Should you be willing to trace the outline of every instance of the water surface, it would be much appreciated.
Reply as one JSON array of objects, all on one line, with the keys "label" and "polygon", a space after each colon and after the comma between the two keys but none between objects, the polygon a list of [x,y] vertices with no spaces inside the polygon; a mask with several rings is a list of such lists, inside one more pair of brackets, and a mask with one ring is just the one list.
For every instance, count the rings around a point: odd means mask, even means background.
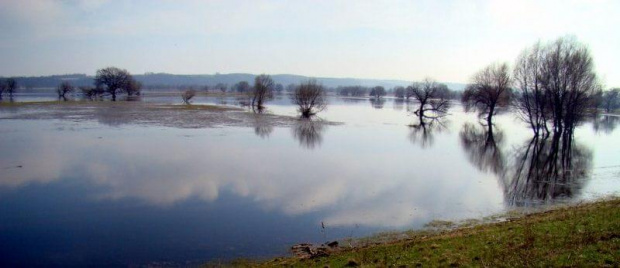
[{"label": "water surface", "polygon": [[[42,266],[91,265],[119,266],[153,264],[192,264],[218,259],[245,257],[263,258],[286,254],[291,245],[302,242],[320,243],[331,240],[369,235],[377,232],[420,228],[433,219],[456,220],[481,217],[510,209],[591,199],[617,193],[620,189],[620,132],[616,128],[618,117],[609,116],[594,117],[576,129],[570,152],[571,169],[554,168],[563,175],[563,180],[552,180],[547,176],[525,176],[523,170],[533,171],[524,159],[550,159],[553,150],[548,141],[532,141],[531,131],[509,113],[498,116],[491,135],[475,115],[465,113],[456,103],[444,120],[421,127],[409,111],[409,105],[392,99],[381,100],[330,98],[329,109],[320,114],[320,120],[342,124],[299,121],[286,125],[273,125],[258,121],[252,126],[225,126],[206,128],[184,128],[137,124],[130,120],[26,120],[0,119],[0,169],[0,242],[1,266]],[[268,113],[296,117],[296,111],[285,96],[268,103]],[[199,98],[195,102],[235,106],[236,98]],[[142,96],[142,102],[180,103],[175,97],[152,97]],[[535,145],[545,154],[533,156],[526,149]],[[17,110],[0,110],[0,117],[21,112]]]}]

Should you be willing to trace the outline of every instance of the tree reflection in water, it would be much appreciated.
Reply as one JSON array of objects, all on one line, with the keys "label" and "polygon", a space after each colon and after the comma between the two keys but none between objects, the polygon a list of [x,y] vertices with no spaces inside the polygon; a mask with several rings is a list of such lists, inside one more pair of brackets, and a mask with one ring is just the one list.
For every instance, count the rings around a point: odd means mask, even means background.
[{"label": "tree reflection in water", "polygon": [[404,107],[405,103],[404,99],[395,99],[393,103],[393,109],[396,111],[402,111]]},{"label": "tree reflection in water", "polygon": [[420,120],[408,126],[410,127],[409,139],[413,144],[417,144],[423,148],[427,148],[433,145],[435,135],[444,131],[447,130],[447,121],[442,118],[429,118]]},{"label": "tree reflection in water", "polygon": [[593,127],[594,131],[598,133],[603,132],[601,133],[609,134],[613,132],[617,126],[620,121],[620,117],[619,116],[609,115],[603,115],[601,116],[597,116],[593,121]]},{"label": "tree reflection in water", "polygon": [[589,178],[592,167],[592,152],[585,147],[575,144],[573,133],[560,133],[548,136],[535,136],[522,146],[516,148],[511,152],[509,162],[507,162],[501,149],[503,134],[500,130],[487,127],[477,127],[471,124],[465,124],[460,134],[462,146],[469,156],[469,160],[479,169],[483,171],[490,171],[498,176],[504,192],[504,198],[507,205],[512,206],[535,206],[568,200],[579,195],[585,182]]},{"label": "tree reflection in water", "polygon": [[480,125],[479,127],[470,123],[466,123],[463,127],[460,133],[461,144],[468,156],[470,162],[483,172],[492,172],[496,174],[503,174],[505,166],[505,160],[499,146],[503,141],[504,136],[502,131],[492,125],[488,126]]},{"label": "tree reflection in water", "polygon": [[371,104],[372,107],[376,109],[380,109],[384,108],[386,100],[381,98],[370,98],[369,100]]},{"label": "tree reflection in water", "polygon": [[264,139],[268,138],[271,134],[273,132],[274,128],[273,124],[270,122],[269,118],[266,118],[259,112],[255,113],[254,112],[253,125],[254,129],[254,133],[259,137]]},{"label": "tree reflection in water", "polygon": [[320,121],[307,118],[299,118],[295,123],[292,128],[292,132],[293,136],[299,143],[301,147],[309,149],[313,149],[320,146],[322,142],[322,138],[323,132],[327,129],[326,124]]},{"label": "tree reflection in water", "polygon": [[585,182],[589,178],[592,167],[592,154],[590,150],[576,144],[572,132],[564,135],[558,134],[551,137],[535,136],[526,145],[516,149],[514,163],[501,179],[507,204],[514,206],[533,206],[565,200],[578,196]]}]

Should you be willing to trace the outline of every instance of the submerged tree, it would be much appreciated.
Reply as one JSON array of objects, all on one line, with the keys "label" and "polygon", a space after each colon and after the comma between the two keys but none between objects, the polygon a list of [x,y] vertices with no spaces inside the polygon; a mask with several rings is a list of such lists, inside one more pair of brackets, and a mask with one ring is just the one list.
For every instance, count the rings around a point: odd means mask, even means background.
[{"label": "submerged tree", "polygon": [[69,81],[65,81],[58,85],[57,90],[58,98],[60,99],[67,100],[66,95],[68,93],[69,93],[73,92],[74,88]]},{"label": "submerged tree", "polygon": [[0,80],[0,100],[2,100],[3,95],[6,90],[7,86],[5,81],[4,80]]},{"label": "submerged tree", "polygon": [[385,88],[381,86],[375,86],[377,87],[373,87],[370,91],[369,96],[376,98],[380,98],[386,95],[387,94]]},{"label": "submerged tree", "polygon": [[503,64],[492,64],[481,70],[473,76],[471,84],[464,91],[461,99],[465,107],[466,111],[473,110],[478,111],[480,117],[485,116],[488,125],[492,125],[492,117],[499,112],[499,108],[509,106],[511,95],[510,84],[511,86],[511,79],[508,68],[508,64]]},{"label": "submerged tree", "polygon": [[132,78],[133,79],[130,79],[126,92],[127,92],[128,96],[134,96],[132,95],[139,96],[140,96],[142,87],[142,83],[139,82]]},{"label": "submerged tree", "polygon": [[291,99],[294,104],[298,106],[298,111],[301,113],[302,117],[308,118],[325,109],[327,105],[326,93],[324,87],[320,84],[314,79],[311,79],[306,82],[302,83],[296,88],[291,96]]},{"label": "submerged tree", "polygon": [[214,89],[221,91],[222,93],[226,93],[227,89],[228,89],[228,85],[223,83],[217,83],[214,87]]},{"label": "submerged tree", "polygon": [[399,99],[401,99],[405,98],[405,88],[401,86],[400,86],[393,88],[394,94],[394,96]]},{"label": "submerged tree", "polygon": [[418,104],[418,108],[413,113],[418,116],[419,120],[423,121],[427,118],[437,118],[445,115],[450,106],[449,100],[447,98],[446,93],[447,86],[443,84],[438,83],[434,80],[430,78],[426,78],[423,82],[413,84],[409,87],[413,98]]},{"label": "submerged tree", "polygon": [[619,88],[615,88],[604,92],[602,96],[602,104],[605,111],[609,113],[612,112],[617,109],[620,108],[620,90]]},{"label": "submerged tree", "polygon": [[181,94],[181,97],[184,103],[189,105],[190,103],[191,105],[191,99],[196,95],[196,91],[194,89],[190,89],[185,91]]},{"label": "submerged tree", "polygon": [[115,101],[117,94],[123,93],[127,93],[130,95],[139,92],[138,84],[127,70],[121,69],[114,67],[109,67],[97,70],[94,82],[96,88],[102,88],[106,92],[112,96],[112,100]]},{"label": "submerged tree", "polygon": [[264,108],[264,103],[269,100],[273,98],[274,82],[270,76],[265,74],[261,74],[255,78],[254,85],[252,92],[252,97],[251,106],[260,110]]},{"label": "submerged tree", "polygon": [[238,93],[247,93],[249,92],[251,88],[250,84],[246,81],[241,81],[233,85],[232,89]]},{"label": "submerged tree", "polygon": [[529,123],[536,136],[542,130],[548,136],[550,132],[548,124],[550,123],[554,133],[567,132],[572,132],[576,125],[581,122],[592,107],[592,103],[600,88],[594,69],[593,61],[589,51],[585,45],[578,43],[574,38],[560,38],[554,42],[546,45],[537,44],[523,52],[518,58],[515,73],[517,85],[520,95],[516,105],[525,122]]},{"label": "submerged tree", "polygon": [[13,95],[17,89],[18,85],[16,80],[13,78],[7,78],[5,81],[5,90],[9,95],[9,96],[12,100],[13,96]]}]

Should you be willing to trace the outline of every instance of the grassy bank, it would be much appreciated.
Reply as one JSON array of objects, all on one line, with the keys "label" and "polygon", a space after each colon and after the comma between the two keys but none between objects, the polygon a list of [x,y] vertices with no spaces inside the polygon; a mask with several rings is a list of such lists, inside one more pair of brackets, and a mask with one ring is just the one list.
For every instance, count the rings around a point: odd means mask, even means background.
[{"label": "grassy bank", "polygon": [[370,267],[381,266],[406,266],[410,267],[463,266],[513,267],[534,266],[599,266],[618,267],[620,263],[620,199],[608,200],[568,207],[564,207],[511,219],[502,223],[485,224],[432,233],[425,231],[410,235],[408,239],[349,248],[341,248],[332,252],[327,256],[308,259],[291,258],[280,258],[261,263],[238,261],[232,264],[239,266],[253,266],[257,267],[286,266],[302,267],[311,266],[323,267],[364,266]]}]

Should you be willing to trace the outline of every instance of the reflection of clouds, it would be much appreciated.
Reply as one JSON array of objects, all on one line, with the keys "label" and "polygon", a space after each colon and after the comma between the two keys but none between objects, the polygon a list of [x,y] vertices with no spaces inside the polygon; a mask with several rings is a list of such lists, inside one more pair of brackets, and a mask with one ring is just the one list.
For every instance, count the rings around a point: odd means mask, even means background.
[{"label": "reflection of clouds", "polygon": [[[351,153],[343,153],[340,146],[324,148],[318,151],[308,151],[291,144],[281,145],[289,135],[287,129],[278,129],[271,133],[279,139],[255,140],[242,135],[233,128],[203,130],[143,128],[139,127],[134,129],[100,128],[69,133],[65,131],[45,131],[46,139],[40,138],[42,134],[34,132],[24,133],[22,144],[8,150],[23,153],[27,146],[31,152],[20,157],[31,164],[30,168],[38,171],[25,177],[26,167],[14,176],[22,178],[21,185],[34,182],[48,182],[62,178],[74,178],[89,181],[97,186],[96,196],[98,200],[133,198],[158,206],[166,206],[192,198],[211,201],[228,192],[252,201],[264,209],[291,215],[318,213],[328,226],[349,226],[355,224],[378,227],[400,227],[446,214],[455,215],[471,212],[461,211],[462,206],[486,212],[498,204],[488,201],[500,193],[492,186],[481,187],[476,182],[477,174],[470,172],[464,175],[454,173],[467,169],[467,165],[454,164],[451,169],[439,168],[446,154],[442,151],[428,152],[418,158],[399,146],[388,149],[382,144],[382,150],[359,148],[353,160],[342,162]],[[4,175],[0,180],[0,185],[11,185]],[[348,137],[349,133],[344,132],[333,137]],[[469,197],[475,191],[476,198]],[[332,132],[341,132],[337,127]]]},{"label": "reflection of clouds", "polygon": [[[64,150],[61,141],[52,136],[41,136],[35,141],[30,141],[12,135],[6,140],[0,143],[0,167],[1,171],[0,182],[0,186],[16,187],[28,184],[33,182],[42,183],[50,182],[59,179],[66,169],[65,163],[75,160],[75,156],[69,154]],[[4,153],[9,151],[10,154]],[[24,147],[28,149],[20,148]]]},{"label": "reflection of clouds", "polygon": [[292,128],[292,132],[293,136],[299,143],[303,147],[309,149],[313,149],[319,146],[322,142],[322,132],[324,132],[327,127],[326,124],[320,121],[316,121],[306,118],[301,118],[295,122]]}]

